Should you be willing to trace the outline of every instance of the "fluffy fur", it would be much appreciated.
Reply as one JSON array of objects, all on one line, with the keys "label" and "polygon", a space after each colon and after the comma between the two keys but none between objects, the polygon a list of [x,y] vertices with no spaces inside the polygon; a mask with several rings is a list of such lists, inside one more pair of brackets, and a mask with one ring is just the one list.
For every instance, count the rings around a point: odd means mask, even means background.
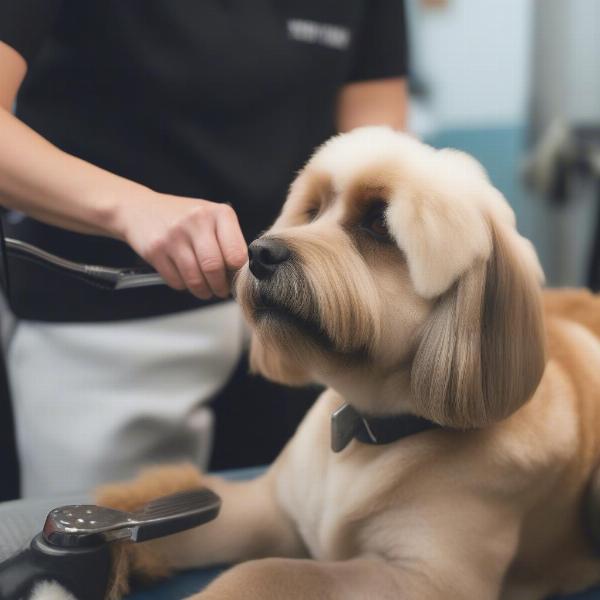
[{"label": "fluffy fur", "polygon": [[76,600],[72,595],[56,582],[50,581],[45,581],[36,585],[32,592],[29,600]]},{"label": "fluffy fur", "polygon": [[[595,555],[583,517],[598,523],[600,484],[594,474],[600,455],[600,299],[584,291],[541,292],[542,273],[531,244],[516,232],[513,212],[477,162],[460,152],[434,149],[385,128],[365,128],[332,139],[315,154],[293,184],[281,215],[265,236],[285,244],[292,254],[269,278],[258,280],[245,266],[237,279],[237,295],[254,333],[251,361],[255,369],[274,380],[292,384],[315,380],[328,386],[284,451],[263,477],[251,482],[233,483],[210,477],[202,480],[223,497],[223,512],[214,523],[139,547],[137,565],[130,560],[120,572],[123,579],[130,564],[135,572],[151,574],[158,555],[161,567],[185,568],[241,561],[198,596],[204,600],[238,598],[273,600],[319,598],[327,600],[398,599],[541,599],[550,594],[575,591],[600,580],[600,559]],[[338,455],[329,450],[329,416],[343,401],[371,414],[415,413],[445,426],[383,446],[369,446],[354,442]],[[179,475],[169,470],[114,489],[104,502],[121,508],[200,479],[190,473],[173,485]]]}]

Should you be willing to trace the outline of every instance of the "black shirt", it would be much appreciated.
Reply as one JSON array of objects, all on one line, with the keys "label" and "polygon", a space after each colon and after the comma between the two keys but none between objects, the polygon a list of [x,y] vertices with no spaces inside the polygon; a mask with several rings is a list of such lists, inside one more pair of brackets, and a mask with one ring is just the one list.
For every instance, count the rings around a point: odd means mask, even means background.
[{"label": "black shirt", "polygon": [[[17,100],[17,116],[63,150],[160,192],[231,203],[236,211],[248,242],[276,218],[289,184],[314,148],[334,132],[335,96],[346,82],[402,76],[406,73],[406,47],[402,0],[0,0],[0,38],[21,53],[28,63],[28,71]],[[22,316],[52,320],[94,320],[128,318],[168,313],[202,304],[189,294],[158,288],[107,293],[21,263],[11,263],[10,280],[14,306]],[[134,266],[141,261],[126,245],[112,240],[66,232],[27,218],[7,226],[7,234],[27,240],[73,260],[116,266]]]}]

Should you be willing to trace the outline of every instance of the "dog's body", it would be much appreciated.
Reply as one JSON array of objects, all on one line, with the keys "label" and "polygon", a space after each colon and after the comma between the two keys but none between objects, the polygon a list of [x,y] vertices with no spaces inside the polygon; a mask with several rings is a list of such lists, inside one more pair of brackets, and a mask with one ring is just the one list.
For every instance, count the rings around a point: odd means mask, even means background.
[{"label": "dog's body", "polygon": [[[475,162],[459,153],[439,152],[385,129],[364,129],[333,140],[318,152],[293,186],[282,215],[260,244],[251,247],[251,265],[240,274],[237,294],[254,330],[253,362],[256,368],[275,380],[297,383],[313,379],[328,385],[284,451],[263,477],[251,482],[235,483],[207,477],[203,481],[223,496],[223,515],[203,528],[128,550],[132,570],[153,574],[167,562],[177,568],[246,561],[226,573],[199,596],[204,599],[242,598],[267,600],[322,599],[328,600],[473,598],[540,599],[552,593],[579,590],[600,580],[600,560],[586,537],[583,514],[587,488],[600,457],[600,300],[586,292],[547,292],[542,302],[539,266],[530,245],[516,233],[510,210]],[[368,445],[355,441],[337,455],[330,450],[330,416],[344,401],[368,414],[414,413],[444,426],[383,445]],[[102,503],[128,509],[148,497],[199,484],[198,476],[188,468],[178,467],[146,474],[137,482],[109,487],[100,496]],[[115,591],[120,589],[128,566],[121,561]]]},{"label": "dog's body", "polygon": [[582,495],[600,456],[600,401],[600,326],[593,332],[572,321],[563,320],[563,307],[575,299],[585,311],[600,310],[600,300],[585,293],[552,293],[546,317],[549,329],[550,359],[542,385],[532,400],[511,417],[482,431],[467,432],[434,431],[416,435],[389,446],[375,447],[356,443],[343,454],[333,455],[322,439],[327,439],[329,414],[344,400],[330,390],[322,396],[283,455],[276,486],[281,505],[294,518],[313,558],[338,560],[368,554],[393,558],[408,569],[398,598],[505,598],[513,600],[546,598],[550,593],[580,590],[600,580],[599,559],[593,555],[583,532]]}]

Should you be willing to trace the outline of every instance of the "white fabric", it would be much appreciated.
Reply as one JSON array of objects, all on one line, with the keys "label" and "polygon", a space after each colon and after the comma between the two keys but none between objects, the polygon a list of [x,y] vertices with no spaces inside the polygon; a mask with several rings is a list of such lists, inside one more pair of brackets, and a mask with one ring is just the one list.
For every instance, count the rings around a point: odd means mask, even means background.
[{"label": "white fabric", "polygon": [[30,600],[76,600],[75,597],[57,583],[53,581],[43,581],[34,588],[31,595]]},{"label": "white fabric", "polygon": [[16,422],[17,441],[21,467],[22,492],[25,497],[76,492],[89,489],[101,482],[130,477],[145,463],[190,459],[205,468],[211,445],[212,413],[203,405],[225,384],[241,355],[244,326],[238,306],[231,301],[198,310],[154,318],[102,324],[53,324],[22,321],[17,324],[6,354]]}]

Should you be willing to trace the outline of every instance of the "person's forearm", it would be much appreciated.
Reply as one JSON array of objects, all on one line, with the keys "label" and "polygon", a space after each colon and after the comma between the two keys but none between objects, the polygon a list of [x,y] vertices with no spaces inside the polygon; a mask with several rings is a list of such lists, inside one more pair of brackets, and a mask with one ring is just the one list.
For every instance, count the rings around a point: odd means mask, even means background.
[{"label": "person's forearm", "polygon": [[148,190],[142,186],[115,175],[61,151],[32,130],[7,111],[0,108],[0,205],[24,212],[45,222],[81,232],[123,238],[124,234],[119,221],[119,202]]},{"label": "person's forearm", "polygon": [[337,128],[340,133],[346,132],[358,127],[372,125],[386,125],[399,130],[405,130],[407,122],[408,92],[405,79],[401,78],[386,79],[358,82],[347,84],[341,91],[338,99],[337,114]]},{"label": "person's forearm", "polygon": [[188,289],[203,300],[215,295],[225,299],[230,291],[229,274],[242,266],[247,261],[247,248],[235,213],[230,206],[201,199],[175,196],[156,192],[147,187],[120,177],[61,151],[22,123],[7,110],[0,108],[0,206],[16,209],[45,222],[83,233],[111,236],[126,242],[141,257],[153,266],[170,286],[176,289]]}]

